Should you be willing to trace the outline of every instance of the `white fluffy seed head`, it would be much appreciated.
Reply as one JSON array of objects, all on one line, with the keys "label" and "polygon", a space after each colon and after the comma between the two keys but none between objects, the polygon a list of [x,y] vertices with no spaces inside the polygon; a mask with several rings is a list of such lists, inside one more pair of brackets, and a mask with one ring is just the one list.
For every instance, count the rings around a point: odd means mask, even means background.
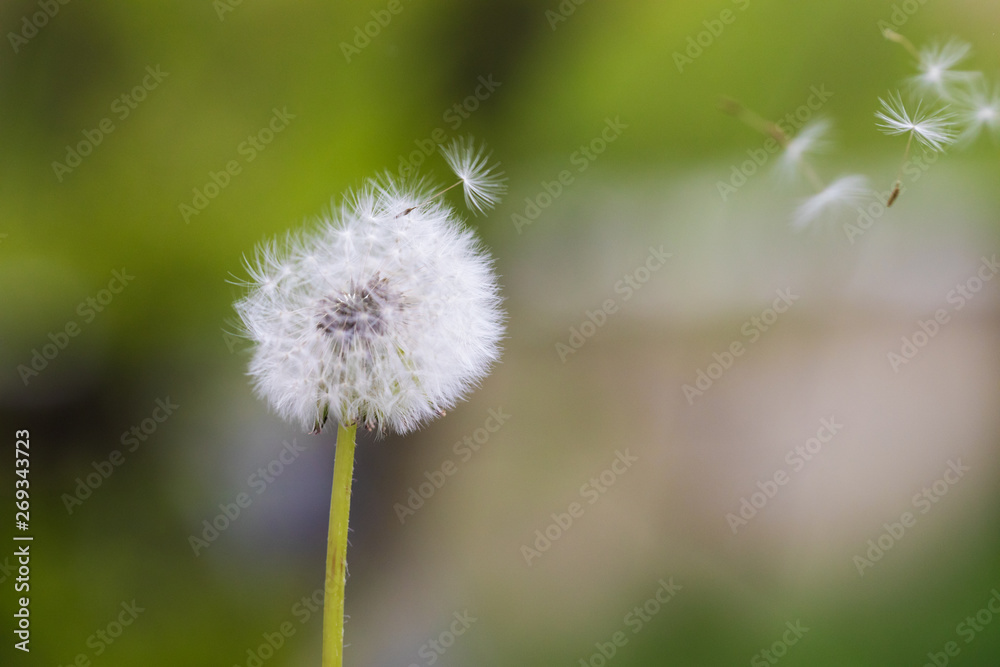
[{"label": "white fluffy seed head", "polygon": [[943,151],[946,146],[954,142],[956,138],[952,116],[943,110],[933,111],[922,110],[922,102],[918,102],[912,115],[907,111],[898,91],[889,95],[887,100],[879,98],[881,109],[874,114],[878,120],[877,125],[882,132],[888,135],[911,134],[918,142],[935,151]]},{"label": "white fluffy seed head", "polygon": [[308,430],[319,431],[329,418],[345,424],[355,423],[373,430],[405,433],[449,409],[486,375],[499,356],[504,317],[492,260],[450,206],[432,197],[426,182],[406,183],[385,177],[371,180],[345,198],[339,209],[313,229],[288,235],[282,244],[272,241],[260,246],[255,262],[249,263],[249,293],[236,304],[247,337],[255,343],[249,368],[256,390],[282,417]]}]

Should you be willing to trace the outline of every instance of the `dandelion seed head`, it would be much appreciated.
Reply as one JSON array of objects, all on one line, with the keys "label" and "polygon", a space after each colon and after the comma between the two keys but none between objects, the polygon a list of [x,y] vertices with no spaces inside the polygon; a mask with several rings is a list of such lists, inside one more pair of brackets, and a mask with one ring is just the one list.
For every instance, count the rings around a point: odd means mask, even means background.
[{"label": "dandelion seed head", "polygon": [[256,391],[279,415],[306,430],[322,428],[327,417],[344,424],[357,423],[380,431],[408,432],[452,407],[485,376],[499,355],[504,326],[498,286],[490,258],[451,207],[439,200],[428,200],[428,182],[405,182],[385,176],[367,181],[360,190],[346,196],[342,205],[312,228],[261,245],[254,260],[248,262],[248,294],[235,305],[246,335],[254,344],[249,369]]}]

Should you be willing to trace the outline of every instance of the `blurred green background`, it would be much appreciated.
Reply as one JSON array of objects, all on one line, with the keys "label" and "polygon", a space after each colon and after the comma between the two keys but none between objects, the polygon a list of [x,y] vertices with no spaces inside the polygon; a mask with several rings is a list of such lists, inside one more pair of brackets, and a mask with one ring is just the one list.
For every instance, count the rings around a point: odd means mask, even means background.
[{"label": "blurred green background", "polygon": [[[786,223],[804,187],[758,172],[725,201],[717,188],[763,139],[717,109],[720,95],[734,96],[769,118],[795,111],[818,86],[834,93],[818,113],[835,121],[836,143],[818,165],[825,177],[860,171],[888,190],[906,141],[880,135],[873,124],[877,100],[913,71],[906,52],[881,38],[878,21],[889,21],[918,44],[954,35],[974,45],[967,67],[1000,74],[1000,6],[988,0],[884,2],[439,2],[293,3],[208,0],[198,3],[5,2],[0,9],[6,44],[0,50],[0,418],[12,450],[15,428],[31,432],[31,654],[12,650],[13,549],[0,551],[5,665],[318,665],[321,623],[304,601],[322,586],[334,434],[297,434],[253,397],[246,377],[247,345],[230,333],[245,262],[258,242],[314,219],[364,178],[409,161],[443,183],[448,177],[442,159],[421,153],[432,137],[471,134],[487,142],[510,176],[510,193],[497,212],[470,220],[496,256],[510,318],[503,362],[466,404],[413,436],[360,442],[355,478],[347,604],[347,665],[838,665],[999,664],[1000,562],[998,430],[1000,290],[989,281],[959,310],[949,296],[1000,249],[1000,152],[988,139],[940,158],[859,238],[850,239],[843,222],[795,235]],[[909,362],[894,370],[886,358],[941,308],[950,318]],[[683,391],[737,340],[747,346],[703,395],[690,402]],[[753,342],[743,329],[786,288],[799,299]],[[660,247],[672,257],[626,299],[615,287]],[[788,457],[832,417],[844,427],[799,469]],[[762,488],[773,496],[735,533],[727,517]],[[578,151],[601,135],[610,119],[623,127],[592,162]],[[881,539],[890,548],[859,575],[857,562]],[[510,416],[487,440],[482,430],[492,408]],[[619,306],[596,327],[582,326],[609,298]],[[449,458],[459,470],[436,489],[427,486]],[[235,519],[220,519],[241,492],[253,500]],[[571,355],[558,353],[577,329],[592,332]],[[542,196],[567,168],[573,179],[555,198]],[[967,471],[953,484],[936,482],[958,460]],[[654,594],[671,581],[681,588],[661,607]],[[0,495],[14,496],[12,454]],[[575,501],[585,509],[569,526],[561,514]],[[900,538],[895,524],[909,510],[916,521]],[[602,477],[619,455],[637,462]],[[114,271],[134,277],[120,290]]]}]

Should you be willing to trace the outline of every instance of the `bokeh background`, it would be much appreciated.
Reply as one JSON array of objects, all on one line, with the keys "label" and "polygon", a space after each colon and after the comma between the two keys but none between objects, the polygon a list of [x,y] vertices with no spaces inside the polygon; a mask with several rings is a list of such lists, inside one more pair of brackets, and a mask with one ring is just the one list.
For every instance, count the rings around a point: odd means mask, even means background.
[{"label": "bokeh background", "polygon": [[[1000,662],[1000,620],[988,606],[1000,587],[999,281],[988,281],[958,309],[954,296],[1000,248],[1000,149],[988,140],[953,150],[907,179],[904,196],[857,237],[847,233],[857,214],[796,234],[787,222],[805,186],[776,180],[768,163],[725,199],[718,191],[763,139],[717,109],[720,95],[734,96],[769,118],[795,112],[818,86],[833,93],[817,113],[833,120],[837,140],[816,167],[826,177],[858,171],[888,190],[906,143],[875,130],[876,101],[914,71],[908,54],[880,36],[879,20],[892,24],[918,44],[957,35],[975,47],[965,67],[1000,74],[1000,7],[989,0],[657,2],[314,2],[82,3],[46,3],[7,0],[0,8],[5,43],[0,49],[0,404],[6,450],[1,496],[12,499],[14,429],[31,429],[31,654],[12,650],[13,546],[0,551],[5,665],[318,665],[321,622],[307,601],[322,585],[334,435],[307,436],[283,424],[250,392],[246,342],[230,334],[245,263],[257,243],[314,219],[361,179],[409,160],[443,183],[448,177],[442,159],[419,152],[431,137],[471,134],[489,143],[510,177],[510,193],[496,212],[469,220],[495,254],[510,317],[503,361],[482,387],[454,412],[407,438],[364,439],[358,446],[348,581],[347,665],[838,665],[992,665]],[[893,368],[888,357],[941,308],[949,318],[908,363]],[[746,347],[703,394],[690,401],[683,391],[737,340]],[[752,342],[749,334],[779,291],[788,289],[798,300]],[[571,354],[560,349],[609,298],[617,307]],[[788,453],[808,445],[826,418],[843,426],[806,461]],[[87,134],[101,140],[67,172],[55,167]],[[580,158],[611,120],[622,126],[594,160]],[[225,183],[196,215],[183,213],[215,175]],[[63,342],[37,374],[25,374],[37,349]],[[425,485],[448,459],[458,468],[438,489]],[[219,516],[243,492],[253,501],[229,522]],[[584,509],[565,529],[551,524],[575,501]],[[661,268],[643,273],[651,248],[671,254]],[[573,179],[555,198],[542,196],[564,169]],[[744,498],[764,505],[733,530]],[[116,270],[135,277],[117,294],[107,290]],[[492,409],[507,415],[495,433],[483,432]],[[428,495],[412,514],[399,515],[412,493]],[[625,301],[624,276],[647,280]],[[664,605],[654,600],[664,582],[675,591]],[[218,177],[232,160],[240,173]]]}]

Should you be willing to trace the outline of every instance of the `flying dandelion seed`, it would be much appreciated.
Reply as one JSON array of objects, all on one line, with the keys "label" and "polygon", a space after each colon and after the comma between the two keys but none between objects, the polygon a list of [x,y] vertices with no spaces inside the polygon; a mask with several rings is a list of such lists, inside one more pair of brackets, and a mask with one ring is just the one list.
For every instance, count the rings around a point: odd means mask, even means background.
[{"label": "flying dandelion seed", "polygon": [[979,137],[981,133],[988,131],[992,136],[994,141],[1000,140],[1000,86],[995,83],[991,86],[984,78],[959,95],[956,104],[958,110],[957,121],[963,129],[959,137],[959,143],[970,143]]},{"label": "flying dandelion seed", "polygon": [[953,100],[957,86],[970,83],[980,76],[979,72],[969,71],[959,71],[952,69],[968,57],[972,47],[967,43],[954,38],[943,44],[933,44],[920,50],[917,66],[920,73],[911,77],[909,81],[917,90],[936,93],[940,97],[946,100]]},{"label": "flying dandelion seed", "polygon": [[846,175],[834,181],[818,193],[804,200],[794,212],[791,225],[794,230],[801,230],[827,219],[832,220],[842,211],[846,209],[852,209],[871,193],[867,178],[860,175]]},{"label": "flying dandelion seed", "polygon": [[818,119],[807,124],[793,137],[787,143],[778,162],[778,172],[783,178],[790,179],[796,174],[801,172],[807,158],[815,154],[823,152],[829,145],[827,139],[832,123],[826,119]]},{"label": "flying dandelion seed", "polygon": [[506,184],[503,171],[498,171],[497,166],[489,163],[490,155],[483,146],[476,147],[470,137],[456,140],[440,149],[448,164],[462,182],[466,205],[471,210],[482,213],[494,206],[497,200],[506,193]]},{"label": "flying dandelion seed", "polygon": [[943,151],[946,146],[954,142],[956,138],[952,116],[944,111],[931,112],[922,110],[922,102],[918,102],[912,115],[907,111],[898,91],[888,96],[888,100],[879,98],[881,110],[876,112],[877,125],[882,132],[888,135],[909,135],[920,143],[934,151]]},{"label": "flying dandelion seed", "polygon": [[919,143],[934,151],[941,152],[948,145],[954,142],[956,138],[953,121],[953,116],[943,110],[932,112],[922,110],[922,102],[918,102],[916,108],[911,116],[903,103],[898,91],[889,95],[888,100],[879,99],[882,109],[875,113],[878,128],[887,135],[907,135],[908,139],[904,151],[902,162],[886,206],[892,206],[901,192],[902,184],[902,172],[909,157],[911,146],[915,138]]}]

